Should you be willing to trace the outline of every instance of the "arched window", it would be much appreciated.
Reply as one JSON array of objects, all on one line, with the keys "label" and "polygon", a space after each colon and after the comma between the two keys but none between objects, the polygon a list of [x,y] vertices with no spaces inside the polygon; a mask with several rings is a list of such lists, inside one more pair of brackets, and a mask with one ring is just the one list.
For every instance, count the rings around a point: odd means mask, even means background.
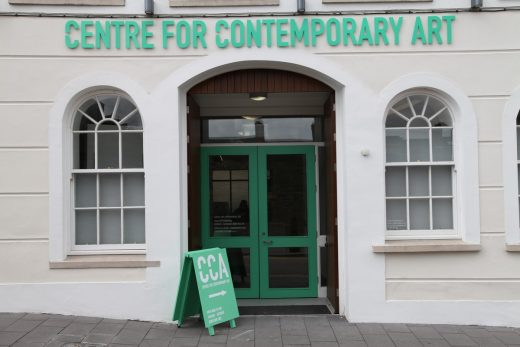
[{"label": "arched window", "polygon": [[388,238],[421,238],[451,236],[455,235],[454,220],[455,191],[455,166],[453,146],[453,120],[449,107],[437,97],[424,93],[403,96],[392,104],[387,113],[385,126],[386,136],[386,221]]},{"label": "arched window", "polygon": [[99,94],[87,99],[76,109],[73,124],[73,159],[72,176],[73,180],[72,191],[73,217],[72,250],[144,249],[145,238],[144,170],[143,161],[143,131],[141,119],[138,109],[126,96],[111,94]]}]

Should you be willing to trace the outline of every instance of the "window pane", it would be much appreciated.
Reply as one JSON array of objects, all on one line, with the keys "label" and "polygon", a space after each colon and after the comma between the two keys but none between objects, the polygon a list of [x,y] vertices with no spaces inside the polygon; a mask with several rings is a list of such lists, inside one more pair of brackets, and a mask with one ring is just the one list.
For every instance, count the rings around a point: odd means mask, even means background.
[{"label": "window pane", "polygon": [[143,133],[122,133],[122,162],[123,168],[143,168]]},{"label": "window pane", "polygon": [[75,207],[96,207],[96,174],[74,174],[75,182]]},{"label": "window pane", "polygon": [[423,110],[425,101],[426,101],[427,96],[423,95],[414,95],[409,97],[412,104],[414,108],[416,115],[422,115]]},{"label": "window pane", "polygon": [[448,129],[432,129],[432,143],[433,161],[453,161],[452,146],[452,128]]},{"label": "window pane", "polygon": [[[98,122],[102,120],[102,117],[100,112],[99,107],[95,99],[93,98],[86,101],[86,102],[81,105],[80,109],[85,113]],[[75,129],[79,129],[77,128],[75,127]]]},{"label": "window pane", "polygon": [[121,210],[117,209],[118,210],[100,210],[100,244],[121,244]]},{"label": "window pane", "polygon": [[89,211],[81,210],[77,210],[75,213],[75,225],[76,223],[75,232],[76,230],[75,241],[76,245],[91,245],[97,243],[97,220],[96,211],[88,210]]},{"label": "window pane", "polygon": [[94,133],[89,133],[85,134],[74,134],[74,169],[94,169],[95,165],[95,137]]},{"label": "window pane", "polygon": [[404,119],[393,111],[390,111],[387,117],[385,124],[386,127],[406,127],[407,125],[407,120]]},{"label": "window pane", "polygon": [[424,116],[428,118],[432,117],[440,111],[445,107],[444,103],[439,100],[436,98],[430,96],[428,99],[428,102]]},{"label": "window pane", "polygon": [[452,170],[452,166],[432,166],[431,171],[432,169],[432,196],[452,196],[452,176],[451,174]]},{"label": "window pane", "polygon": [[250,248],[226,248],[234,288],[250,288]]},{"label": "window pane", "polygon": [[112,117],[112,116],[114,109],[115,104],[118,97],[114,95],[109,95],[111,96],[99,96],[97,99],[99,102],[106,118],[108,118]]},{"label": "window pane", "polygon": [[144,173],[129,173],[127,174],[123,174],[123,186],[124,206],[144,206]]},{"label": "window pane", "polygon": [[409,196],[429,196],[429,176],[428,178],[429,172],[428,167],[409,167]]},{"label": "window pane", "polygon": [[426,119],[419,117],[412,119],[409,126],[412,127],[429,127],[430,125]]},{"label": "window pane", "polygon": [[406,200],[404,199],[386,200],[386,207],[387,229],[390,230],[407,230],[406,209]]},{"label": "window pane", "polygon": [[96,126],[96,124],[92,122],[89,118],[85,117],[82,113],[78,112],[77,112],[75,116],[74,125],[73,129],[76,130],[83,130],[94,131]]},{"label": "window pane", "polygon": [[[249,157],[246,155],[212,155],[210,158],[210,191],[211,195],[210,204],[210,236],[245,236],[249,235],[249,179],[248,175]],[[237,176],[229,172],[243,172]]]},{"label": "window pane", "polygon": [[395,104],[392,108],[394,110],[398,112],[408,118],[412,118],[413,117],[413,113],[410,107],[410,105],[407,98],[405,97]]},{"label": "window pane", "polygon": [[281,155],[267,154],[267,170],[268,174],[267,183],[267,194],[268,236],[304,236],[308,234],[307,225],[307,182],[306,159],[305,154],[287,154]]},{"label": "window pane", "polygon": [[124,244],[140,244],[145,243],[145,213],[144,209],[124,209]]},{"label": "window pane", "polygon": [[432,199],[433,209],[432,214],[433,222],[433,229],[453,229],[453,214],[452,199]]},{"label": "window pane", "polygon": [[308,249],[303,247],[298,248],[294,247],[290,248],[273,247],[268,249],[268,258],[269,288],[305,288],[309,287],[309,274],[308,265],[309,261],[308,256]]},{"label": "window pane", "polygon": [[447,127],[445,126],[451,127],[452,125],[452,119],[450,113],[448,109],[445,109],[445,110],[435,117],[431,119],[432,126],[435,127]]},{"label": "window pane", "polygon": [[121,206],[120,180],[120,174],[99,174],[99,183],[100,205],[102,207],[117,207]]},{"label": "window pane", "polygon": [[[263,125],[263,131],[265,142],[284,141],[307,141],[311,142],[315,140],[314,132],[315,126],[314,118],[265,118],[260,120],[260,124]],[[257,128],[257,134],[258,132],[258,126]]]},{"label": "window pane", "polygon": [[517,160],[520,160],[520,127],[517,127]]},{"label": "window pane", "polygon": [[100,169],[119,168],[119,133],[98,133],[98,168]]},{"label": "window pane", "polygon": [[430,160],[429,149],[429,129],[409,129],[410,151],[410,162],[422,162]]},{"label": "window pane", "polygon": [[386,197],[402,197],[406,196],[406,178],[405,176],[406,172],[406,168],[402,167],[387,167],[386,170],[385,184],[386,188]]},{"label": "window pane", "polygon": [[386,162],[407,162],[406,139],[406,129],[386,129]]},{"label": "window pane", "polygon": [[429,199],[412,199],[409,201],[410,207],[410,230],[430,230],[430,218]]},{"label": "window pane", "polygon": [[100,131],[119,131],[119,128],[117,124],[113,121],[109,120],[106,120],[104,121],[98,125],[97,130]]}]

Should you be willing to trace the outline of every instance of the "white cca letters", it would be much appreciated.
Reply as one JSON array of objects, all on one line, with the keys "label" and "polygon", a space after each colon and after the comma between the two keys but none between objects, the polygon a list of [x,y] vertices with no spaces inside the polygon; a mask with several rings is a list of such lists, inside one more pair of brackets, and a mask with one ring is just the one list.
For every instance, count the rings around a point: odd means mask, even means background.
[{"label": "white cca letters", "polygon": [[200,280],[204,283],[208,282],[210,278],[214,281],[220,280],[224,278],[229,278],[229,274],[221,254],[218,254],[218,271],[216,272],[213,271],[213,265],[216,261],[215,256],[210,254],[206,257],[200,255],[197,259],[197,267],[199,271],[199,276]]}]

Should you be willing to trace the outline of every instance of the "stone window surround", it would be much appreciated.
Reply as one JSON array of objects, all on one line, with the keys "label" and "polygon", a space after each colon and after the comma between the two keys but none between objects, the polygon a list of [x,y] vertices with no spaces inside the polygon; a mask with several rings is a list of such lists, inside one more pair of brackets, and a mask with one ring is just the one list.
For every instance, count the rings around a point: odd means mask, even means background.
[{"label": "stone window surround", "polygon": [[75,5],[98,6],[125,6],[125,0],[9,0],[9,4],[16,5]]}]

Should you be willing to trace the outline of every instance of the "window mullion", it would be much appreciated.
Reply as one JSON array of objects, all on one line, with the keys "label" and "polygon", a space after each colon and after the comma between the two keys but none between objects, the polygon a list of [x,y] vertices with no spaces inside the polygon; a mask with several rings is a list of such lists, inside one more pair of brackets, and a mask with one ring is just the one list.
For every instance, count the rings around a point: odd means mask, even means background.
[{"label": "window mullion", "polygon": [[120,224],[121,224],[120,230],[121,236],[120,235],[121,244],[124,244],[124,199],[124,194],[123,189],[124,185],[123,182],[124,176],[122,172],[120,175],[120,206],[121,204],[120,215],[121,220]]},{"label": "window mullion", "polygon": [[432,184],[432,168],[430,165],[428,168],[429,189],[429,205],[430,225],[430,230],[433,230],[433,200],[432,195],[433,197]]},{"label": "window mullion", "polygon": [[410,212],[409,203],[410,205],[409,190],[409,166],[405,167],[405,178],[406,188],[406,210],[407,226],[407,230],[411,230],[410,225],[410,215],[409,210]]},{"label": "window mullion", "polygon": [[99,174],[96,174],[96,239],[96,244],[100,245],[100,199],[99,178]]}]

